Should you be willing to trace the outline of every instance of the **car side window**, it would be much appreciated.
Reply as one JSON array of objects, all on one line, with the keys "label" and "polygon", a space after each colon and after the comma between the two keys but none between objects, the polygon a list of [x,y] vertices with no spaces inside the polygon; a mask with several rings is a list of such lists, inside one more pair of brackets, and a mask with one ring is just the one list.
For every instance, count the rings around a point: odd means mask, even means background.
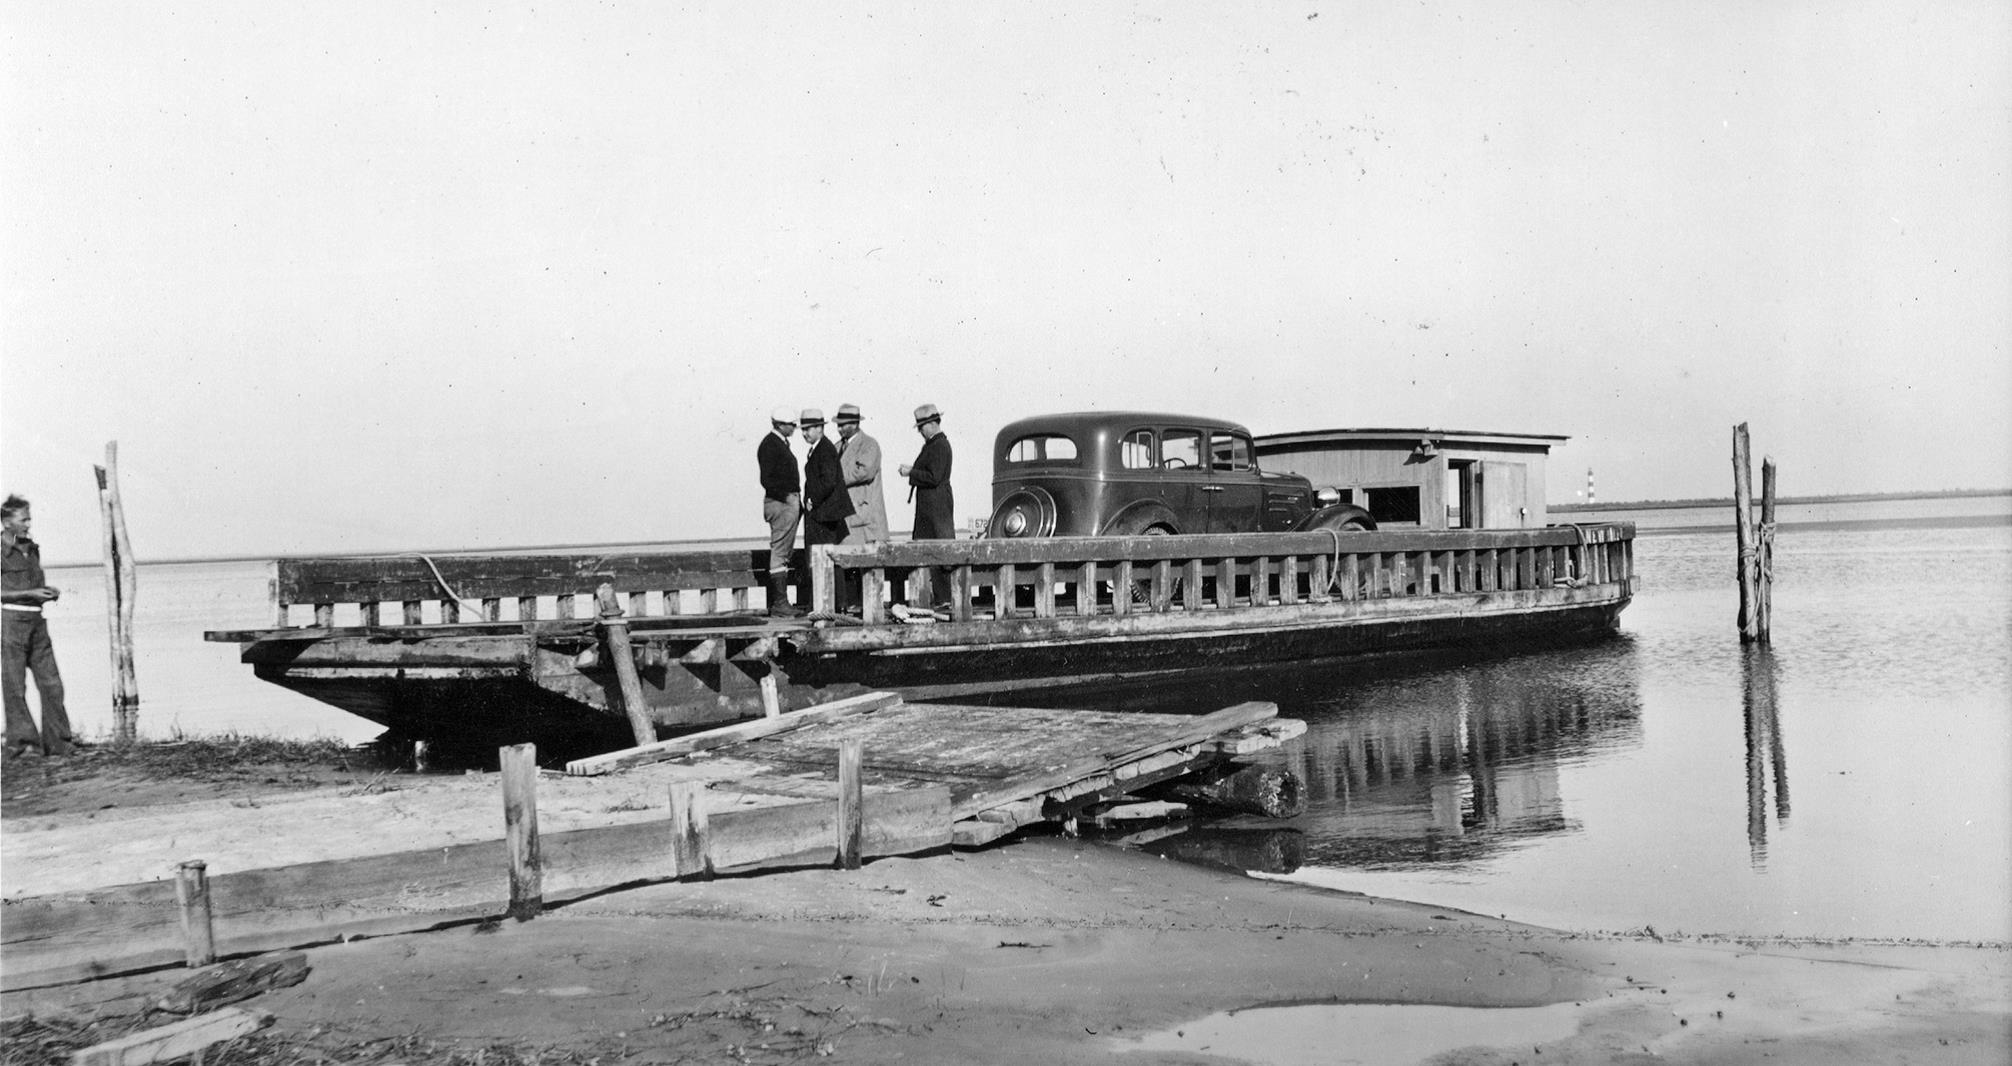
[{"label": "car side window", "polygon": [[1217,433],[1211,436],[1212,468],[1217,471],[1248,473],[1254,469],[1252,445],[1248,437]]},{"label": "car side window", "polygon": [[1203,468],[1202,449],[1202,435],[1200,431],[1183,429],[1170,429],[1162,432],[1160,466],[1164,469],[1176,470],[1180,469],[1199,470]]},{"label": "car side window", "polygon": [[1153,430],[1140,428],[1129,433],[1121,440],[1120,449],[1121,467],[1125,469],[1151,469],[1157,466],[1155,454]]}]

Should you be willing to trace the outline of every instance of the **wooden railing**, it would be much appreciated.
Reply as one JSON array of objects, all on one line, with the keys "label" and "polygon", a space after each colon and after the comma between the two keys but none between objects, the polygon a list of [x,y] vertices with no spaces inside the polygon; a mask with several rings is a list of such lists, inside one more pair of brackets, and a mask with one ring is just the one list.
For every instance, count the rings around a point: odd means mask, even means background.
[{"label": "wooden railing", "polygon": [[884,622],[888,601],[912,598],[900,586],[924,569],[934,570],[942,583],[931,598],[948,603],[950,620],[1075,617],[1444,595],[1466,595],[1624,582],[1632,576],[1632,525],[1607,524],[1537,530],[1492,531],[1254,534],[1013,540],[925,541],[875,546],[819,546],[810,551],[814,612],[831,612],[857,599],[863,624]]},{"label": "wooden railing", "polygon": [[[304,623],[307,610],[315,627],[400,625],[594,618],[594,590],[602,583],[612,584],[631,618],[747,612],[751,609],[750,590],[762,587],[767,577],[767,548],[584,555],[419,555],[279,559],[274,565],[272,599],[280,628]],[[799,550],[793,565],[799,575],[805,559]]]},{"label": "wooden railing", "polygon": [[[1632,574],[1632,526],[1625,523],[1508,531],[1245,534],[1199,536],[927,541],[865,546],[819,546],[793,559],[793,578],[809,567],[813,616],[857,602],[862,623],[887,622],[891,604],[912,598],[902,585],[921,570],[938,569],[945,582],[932,598],[949,603],[952,619],[1106,615],[1541,589],[1574,584],[1625,582]],[[274,564],[273,597],[277,626],[372,627],[594,618],[594,589],[611,584],[630,619],[737,614],[764,608],[767,552],[764,548],[587,555],[419,555],[281,559]],[[840,601],[840,581],[855,595]]]}]

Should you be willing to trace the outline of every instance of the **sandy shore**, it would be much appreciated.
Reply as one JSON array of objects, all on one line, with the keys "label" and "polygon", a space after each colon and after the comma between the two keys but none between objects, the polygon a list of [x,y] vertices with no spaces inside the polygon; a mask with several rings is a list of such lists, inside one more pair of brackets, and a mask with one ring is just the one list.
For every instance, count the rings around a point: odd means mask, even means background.
[{"label": "sandy shore", "polygon": [[[276,1036],[315,1048],[334,1035],[408,1034],[456,1046],[512,1045],[585,1052],[605,1062],[1417,1062],[1479,1062],[2012,1062],[2012,953],[1993,947],[1596,939],[1444,910],[1242,877],[1086,841],[1036,836],[985,850],[876,861],[855,872],[811,870],[627,889],[580,901],[522,923],[474,925],[311,948],[308,981],[255,1002],[277,1015]],[[412,780],[391,791],[355,787],[10,818],[0,839],[8,896],[113,882],[167,855],[201,854],[230,869],[254,858],[300,862],[372,837],[311,830],[342,820],[400,848],[447,833],[492,832],[494,783],[473,778]],[[168,972],[5,996],[4,1011],[116,1018],[183,974]],[[592,787],[541,783],[541,819],[644,817],[658,783],[639,777]],[[111,854],[109,839],[157,841]],[[176,825],[169,846],[154,834]]]}]

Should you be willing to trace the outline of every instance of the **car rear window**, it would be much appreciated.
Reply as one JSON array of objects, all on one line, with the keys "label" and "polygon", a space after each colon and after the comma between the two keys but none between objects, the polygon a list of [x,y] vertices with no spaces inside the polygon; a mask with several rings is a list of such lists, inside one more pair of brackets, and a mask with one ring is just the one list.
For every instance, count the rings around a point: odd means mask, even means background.
[{"label": "car rear window", "polygon": [[1079,454],[1074,439],[1058,434],[1037,434],[1019,438],[1010,445],[1006,453],[1006,461],[1010,463],[1075,462]]},{"label": "car rear window", "polygon": [[1245,437],[1216,433],[1211,435],[1212,468],[1220,471],[1250,471],[1253,467],[1251,441]]}]

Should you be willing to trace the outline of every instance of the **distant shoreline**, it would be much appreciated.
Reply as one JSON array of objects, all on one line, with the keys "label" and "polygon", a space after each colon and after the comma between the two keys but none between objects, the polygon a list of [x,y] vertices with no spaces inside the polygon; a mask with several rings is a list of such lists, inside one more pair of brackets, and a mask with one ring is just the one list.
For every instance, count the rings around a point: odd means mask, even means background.
[{"label": "distant shoreline", "polygon": [[[1969,489],[1777,497],[1777,505],[1839,504],[1873,502],[2012,497],[2012,489]],[[1735,503],[1732,496],[1716,498],[1694,498],[1616,502],[1548,504],[1546,509],[1553,513],[1570,513],[1697,508],[1729,508]],[[1753,500],[1757,505],[1760,498],[1757,494]]]},{"label": "distant shoreline", "polygon": [[[767,539],[751,536],[672,539],[482,548],[455,547],[408,550],[374,550],[205,555],[138,559],[139,565],[167,565],[267,561],[285,558],[352,558],[419,555],[568,553],[710,548],[763,548]],[[2012,488],[2004,489],[1965,489],[1779,497],[1776,504],[1783,506],[1937,500],[2012,498]],[[1839,529],[1918,526],[1969,527],[2009,524],[2012,519],[2001,514],[1924,518],[1899,517],[1782,523],[1782,528]],[[1731,509],[1731,496],[1714,498],[1550,504],[1547,509],[1552,516],[1633,511]],[[1640,527],[1638,533],[1731,531],[1731,523],[1662,528]],[[44,563],[50,569],[101,566],[98,559]]]}]

